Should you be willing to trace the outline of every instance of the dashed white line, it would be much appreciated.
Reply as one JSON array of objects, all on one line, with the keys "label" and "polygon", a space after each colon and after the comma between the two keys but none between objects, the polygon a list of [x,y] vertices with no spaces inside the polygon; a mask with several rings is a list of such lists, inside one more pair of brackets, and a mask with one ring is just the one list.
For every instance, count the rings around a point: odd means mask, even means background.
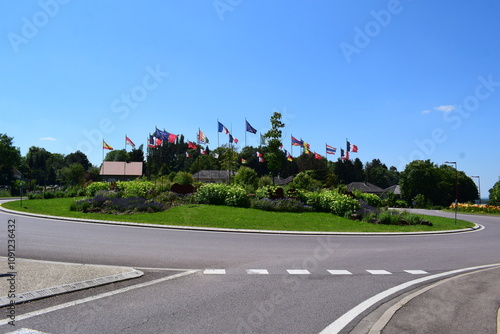
[{"label": "dashed white line", "polygon": [[307,270],[295,269],[294,269],[287,270],[288,273],[292,275],[308,275],[311,273]]},{"label": "dashed white line", "polygon": [[268,270],[264,269],[247,269],[247,274],[253,274],[264,275],[269,274]]},{"label": "dashed white line", "polygon": [[206,275],[222,275],[226,274],[226,270],[224,269],[205,269],[203,273]]},{"label": "dashed white line", "polygon": [[423,270],[404,270],[405,272],[416,275],[423,274],[427,274],[429,273]]},{"label": "dashed white line", "polygon": [[376,275],[391,275],[392,273],[385,270],[365,270],[371,274]]},{"label": "dashed white line", "polygon": [[352,273],[350,271],[346,270],[328,270],[329,273],[333,275],[352,275]]}]

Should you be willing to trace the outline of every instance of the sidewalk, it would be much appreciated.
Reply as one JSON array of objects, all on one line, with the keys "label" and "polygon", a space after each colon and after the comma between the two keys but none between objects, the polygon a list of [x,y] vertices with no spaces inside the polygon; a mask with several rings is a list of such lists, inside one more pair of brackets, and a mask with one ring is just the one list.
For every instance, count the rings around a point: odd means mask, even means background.
[{"label": "sidewalk", "polygon": [[11,303],[11,299],[8,298],[9,294],[15,293],[16,298],[14,299],[16,303],[23,302],[88,288],[142,276],[143,272],[127,267],[122,267],[54,262],[19,259],[15,259],[13,267],[9,267],[8,259],[4,257],[0,257],[0,273],[1,277],[0,290],[0,308]]},{"label": "sidewalk", "polygon": [[390,309],[378,317],[378,322],[372,325],[370,331],[364,331],[365,333],[376,334],[380,333],[384,334],[447,333],[461,334],[480,333],[500,333],[500,267],[493,268],[464,274],[437,282],[427,287],[423,287],[411,292],[408,296],[398,298],[391,303],[400,305],[395,307],[396,311]]}]

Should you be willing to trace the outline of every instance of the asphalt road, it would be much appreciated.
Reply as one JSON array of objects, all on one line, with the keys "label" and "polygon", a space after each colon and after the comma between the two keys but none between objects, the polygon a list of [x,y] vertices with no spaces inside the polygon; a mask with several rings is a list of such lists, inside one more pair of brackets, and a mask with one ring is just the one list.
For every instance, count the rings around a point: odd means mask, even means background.
[{"label": "asphalt road", "polygon": [[[200,271],[177,278],[142,287],[19,321],[17,326],[51,333],[318,333],[358,304],[379,293],[406,282],[452,270],[500,262],[500,218],[491,216],[458,215],[462,219],[482,224],[486,229],[477,232],[440,235],[408,236],[311,236],[189,231],[104,225],[16,216],[17,233],[16,237],[17,257],[34,259],[147,268],[144,281],[167,277],[179,272],[166,269],[196,269]],[[97,296],[104,290],[111,290],[117,287],[106,287],[84,291],[75,295],[42,300],[18,307],[19,314],[36,311],[60,304],[66,300]],[[11,215],[1,213],[0,218],[4,231],[0,231],[0,245],[6,245],[6,222]],[[348,332],[357,322],[353,321],[345,326],[342,332]],[[0,332],[13,331],[5,326],[0,326]],[[122,284],[132,287],[138,282],[130,281]],[[438,215],[454,216],[453,214],[432,212]]]}]

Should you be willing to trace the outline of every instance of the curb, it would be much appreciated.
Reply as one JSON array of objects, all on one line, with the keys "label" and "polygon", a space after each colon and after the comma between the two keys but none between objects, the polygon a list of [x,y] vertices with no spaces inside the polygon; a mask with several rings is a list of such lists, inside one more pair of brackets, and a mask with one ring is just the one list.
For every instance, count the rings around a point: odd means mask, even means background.
[{"label": "curb", "polygon": [[216,228],[167,225],[148,224],[142,223],[124,222],[77,218],[35,214],[7,209],[0,205],[0,210],[7,213],[25,216],[49,219],[54,219],[66,221],[110,225],[137,227],[157,228],[162,229],[183,230],[194,231],[217,232],[247,233],[258,234],[274,234],[297,235],[312,235],[367,236],[405,236],[447,234],[451,234],[478,231],[484,229],[484,226],[474,223],[475,227],[457,230],[431,231],[417,232],[324,232],[302,231],[259,230],[243,229]]},{"label": "curb", "polygon": [[36,290],[19,294],[16,294],[15,298],[11,299],[7,297],[0,297],[0,308],[8,305],[17,304],[62,294],[81,290],[107,284],[140,277],[145,274],[141,271],[133,269],[129,272],[106,276],[83,281],[57,286]]}]

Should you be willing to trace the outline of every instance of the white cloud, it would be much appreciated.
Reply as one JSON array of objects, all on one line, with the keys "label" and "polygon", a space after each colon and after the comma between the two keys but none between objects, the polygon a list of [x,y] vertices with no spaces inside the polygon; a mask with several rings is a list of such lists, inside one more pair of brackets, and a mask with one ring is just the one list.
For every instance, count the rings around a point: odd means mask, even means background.
[{"label": "white cloud", "polygon": [[455,107],[454,105],[440,105],[442,106],[434,107],[435,110],[441,111],[447,113],[452,111],[456,108]]},{"label": "white cloud", "polygon": [[427,109],[420,112],[423,114],[427,114],[431,112],[432,111]]},{"label": "white cloud", "polygon": [[56,139],[52,137],[41,137],[43,138],[39,138],[39,140],[48,141],[56,141]]}]

